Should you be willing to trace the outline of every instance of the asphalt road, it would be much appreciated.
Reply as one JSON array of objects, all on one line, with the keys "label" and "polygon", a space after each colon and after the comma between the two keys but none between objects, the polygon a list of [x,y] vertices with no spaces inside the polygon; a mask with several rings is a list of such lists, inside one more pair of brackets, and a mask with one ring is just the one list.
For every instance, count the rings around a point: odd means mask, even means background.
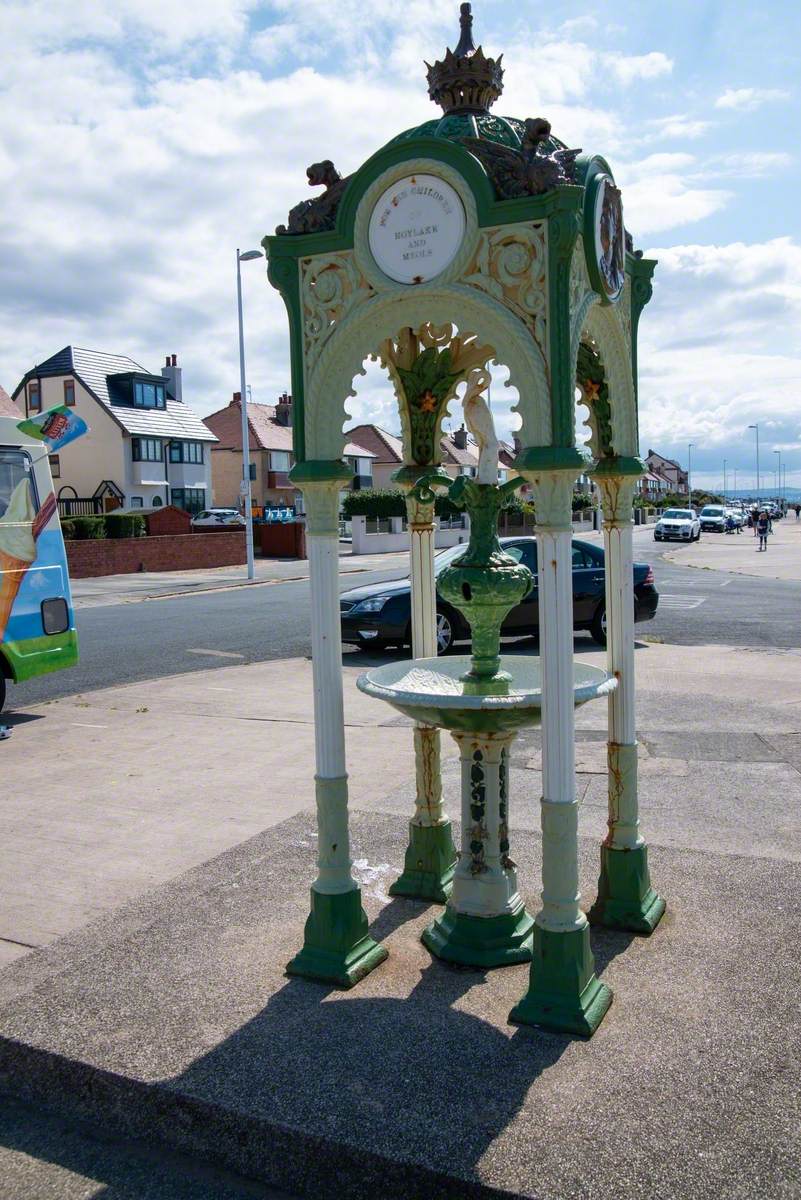
[{"label": "asphalt road", "polygon": [[[9,688],[9,708],[120,684],[205,669],[309,654],[309,585],[306,581],[265,585],[78,610],[77,615],[81,660],[77,668]],[[791,649],[801,646],[801,584],[768,580],[681,567],[662,558],[665,548],[644,532],[635,535],[635,557],[653,563],[661,602],[655,620],[637,625],[637,634],[680,645],[719,644]],[[341,578],[341,590],[399,576],[396,570]],[[577,653],[590,635],[576,634]]]}]

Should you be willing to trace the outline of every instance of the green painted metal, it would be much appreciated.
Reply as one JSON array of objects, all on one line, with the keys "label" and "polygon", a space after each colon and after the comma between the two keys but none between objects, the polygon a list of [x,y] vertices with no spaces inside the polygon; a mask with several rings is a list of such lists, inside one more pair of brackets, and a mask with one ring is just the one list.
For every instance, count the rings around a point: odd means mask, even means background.
[{"label": "green painted metal", "polygon": [[576,475],[586,473],[592,465],[593,460],[588,450],[574,446],[545,446],[523,448],[514,461],[514,469],[522,473],[575,471]]},{"label": "green painted metal", "polygon": [[535,927],[533,920],[521,900],[514,912],[491,917],[479,917],[456,912],[450,906],[422,933],[422,941],[432,954],[444,960],[462,965],[488,969],[530,961],[532,956],[532,933]]},{"label": "green painted metal", "polygon": [[353,471],[341,460],[306,460],[295,463],[289,474],[290,481],[302,488],[303,484],[329,482],[340,480],[345,484],[349,483],[353,477]]},{"label": "green painted metal", "polygon": [[[626,254],[626,269],[631,278],[631,344],[632,362],[635,396],[638,396],[638,331],[640,318],[644,308],[651,298],[653,293],[652,279],[657,263],[655,259],[638,258],[636,255]],[[637,420],[639,414],[636,409]]]},{"label": "green painted metal", "polygon": [[472,666],[466,678],[478,682],[490,682],[495,679],[509,679],[500,666],[500,630],[502,621],[532,587],[531,571],[501,549],[497,533],[498,515],[507,494],[523,484],[521,479],[514,479],[503,485],[479,484],[467,477],[459,477],[448,492],[451,502],[466,509],[470,517],[470,539],[466,551],[437,577],[437,585],[439,593],[463,615],[470,625],[472,637]]},{"label": "green painted metal", "polygon": [[648,936],[654,931],[666,910],[666,902],[651,886],[646,844],[628,849],[617,849],[601,845],[601,866],[597,899],[587,915],[591,924],[627,931]]},{"label": "green painted metal", "polygon": [[647,473],[647,467],[641,459],[635,457],[617,456],[612,455],[601,459],[595,463],[590,473],[594,478],[601,479],[607,477],[633,477],[638,478]]},{"label": "green painted metal", "polygon": [[557,202],[549,213],[548,228],[548,253],[549,321],[552,442],[553,447],[573,447],[575,442],[574,429],[575,397],[575,364],[571,362],[570,273],[572,255],[580,230],[580,217],[584,193],[580,187],[562,187],[552,194]]},{"label": "green painted metal", "polygon": [[441,455],[438,435],[443,409],[455,385],[465,372],[452,370],[452,354],[449,348],[439,350],[433,346],[419,353],[408,370],[396,365],[395,370],[402,385],[411,427],[411,454],[416,465],[427,466],[439,462]]},{"label": "green painted metal", "polygon": [[557,1032],[590,1038],[598,1027],[612,1001],[612,991],[595,976],[588,926],[568,932],[546,930],[534,925],[529,989],[524,997],[511,1011],[509,1018],[512,1023],[538,1026]]},{"label": "green painted metal", "polygon": [[351,988],[388,957],[388,951],[369,936],[367,918],[362,907],[360,887],[356,886],[350,891],[336,894],[323,894],[311,888],[311,911],[305,926],[303,948],[287,966],[287,974],[334,984],[344,988]]},{"label": "green painted metal", "polygon": [[18,683],[23,682],[40,675],[71,667],[78,662],[78,643],[77,634],[73,629],[60,635],[51,635],[3,643],[1,652],[5,657],[13,680]]},{"label": "green painted metal", "polygon": [[452,825],[450,819],[433,826],[423,826],[411,821],[409,827],[409,842],[405,855],[404,868],[400,876],[389,888],[389,895],[445,903],[450,895],[457,856],[452,834]]}]

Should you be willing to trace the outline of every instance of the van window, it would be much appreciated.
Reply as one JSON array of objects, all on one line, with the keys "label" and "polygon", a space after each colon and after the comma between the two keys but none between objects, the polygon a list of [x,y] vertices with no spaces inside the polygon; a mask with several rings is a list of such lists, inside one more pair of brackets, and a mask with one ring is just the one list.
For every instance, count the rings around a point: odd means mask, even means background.
[{"label": "van window", "polygon": [[0,448],[0,518],[4,517],[13,493],[22,481],[27,482],[33,506],[37,508],[36,494],[29,456],[24,451]]}]

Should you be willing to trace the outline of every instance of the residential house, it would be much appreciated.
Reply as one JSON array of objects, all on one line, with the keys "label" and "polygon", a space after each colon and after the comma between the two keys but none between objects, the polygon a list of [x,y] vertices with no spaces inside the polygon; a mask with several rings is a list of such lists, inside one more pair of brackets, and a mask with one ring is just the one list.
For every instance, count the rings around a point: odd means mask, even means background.
[{"label": "residential house", "polygon": [[668,491],[681,495],[688,493],[688,472],[683,469],[678,462],[665,457],[650,448],[645,462],[649,472],[657,478],[667,481],[669,485]]},{"label": "residential house", "polygon": [[[372,467],[374,487],[380,490],[393,489],[397,487],[392,477],[403,463],[403,450],[401,438],[371,424],[361,424],[346,431],[346,436],[355,444],[374,456]],[[476,476],[478,464],[478,448],[464,426],[454,432],[443,435],[440,443],[443,470],[453,478],[463,475]],[[499,457],[499,481],[503,482],[515,473],[513,469],[515,448],[501,441]]]},{"label": "residential house", "polygon": [[637,492],[647,500],[653,503],[659,503],[667,494],[675,489],[669,480],[663,476],[649,471],[644,478],[637,481]]},{"label": "residential house", "polygon": [[19,408],[15,405],[6,391],[0,385],[0,416],[7,417],[17,417],[20,421],[22,418],[22,414]]},{"label": "residential house", "polygon": [[[247,405],[253,505],[257,507],[293,507],[299,512],[303,511],[302,493],[291,484],[288,475],[294,460],[292,450],[292,398],[284,392],[275,406],[251,402]],[[237,391],[228,406],[204,418],[206,426],[216,439],[211,455],[214,505],[235,507],[240,505],[240,489],[243,473],[241,396]],[[344,448],[343,456],[353,468],[352,490],[373,486],[373,453],[349,441]]]},{"label": "residential house", "polygon": [[197,414],[183,402],[181,372],[175,355],[168,356],[160,374],[155,375],[127,356],[68,346],[27,372],[12,395],[29,416],[65,403],[86,421],[89,432],[51,457],[51,465],[59,499],[90,499],[101,502],[104,508],[151,508],[169,504],[195,513],[206,507],[211,501],[211,465],[209,449],[217,440]]}]

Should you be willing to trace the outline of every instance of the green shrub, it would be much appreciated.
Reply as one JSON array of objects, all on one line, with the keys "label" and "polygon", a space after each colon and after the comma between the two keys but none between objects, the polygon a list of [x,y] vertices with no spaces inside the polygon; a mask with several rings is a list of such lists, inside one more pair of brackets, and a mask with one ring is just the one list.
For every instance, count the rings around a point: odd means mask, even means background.
[{"label": "green shrub", "polygon": [[142,515],[132,512],[114,512],[106,515],[105,519],[106,531],[106,536],[113,539],[141,537],[145,535],[145,520]]},{"label": "green shrub", "polygon": [[72,519],[62,519],[60,523],[61,524],[62,534],[65,540],[70,540],[75,538],[74,523]]},{"label": "green shrub", "polygon": [[73,527],[73,537],[77,540],[93,540],[106,538],[106,518],[102,516],[77,516],[70,519]]},{"label": "green shrub", "polygon": [[405,494],[400,490],[382,491],[374,489],[365,489],[359,491],[346,493],[342,506],[345,517],[361,516],[376,519],[406,516]]}]

